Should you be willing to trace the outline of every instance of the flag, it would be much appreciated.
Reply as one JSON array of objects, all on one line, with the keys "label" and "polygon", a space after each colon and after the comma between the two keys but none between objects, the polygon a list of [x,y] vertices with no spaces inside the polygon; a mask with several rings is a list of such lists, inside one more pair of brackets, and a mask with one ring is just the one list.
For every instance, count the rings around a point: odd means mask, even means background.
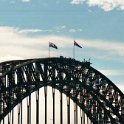
[{"label": "flag", "polygon": [[59,48],[54,44],[55,43],[49,42],[49,43],[49,47],[51,47],[57,49]]},{"label": "flag", "polygon": [[82,48],[75,40],[74,42],[74,46],[76,46],[80,48]]}]

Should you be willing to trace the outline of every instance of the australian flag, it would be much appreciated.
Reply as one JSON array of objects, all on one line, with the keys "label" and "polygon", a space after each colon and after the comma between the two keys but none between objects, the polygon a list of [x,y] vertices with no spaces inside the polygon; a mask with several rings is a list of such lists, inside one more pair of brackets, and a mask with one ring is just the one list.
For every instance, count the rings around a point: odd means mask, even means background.
[{"label": "australian flag", "polygon": [[55,43],[49,42],[49,43],[49,47],[51,47],[57,49],[59,48],[54,44]]},{"label": "australian flag", "polygon": [[74,42],[74,46],[76,46],[80,48],[82,48],[75,40]]}]

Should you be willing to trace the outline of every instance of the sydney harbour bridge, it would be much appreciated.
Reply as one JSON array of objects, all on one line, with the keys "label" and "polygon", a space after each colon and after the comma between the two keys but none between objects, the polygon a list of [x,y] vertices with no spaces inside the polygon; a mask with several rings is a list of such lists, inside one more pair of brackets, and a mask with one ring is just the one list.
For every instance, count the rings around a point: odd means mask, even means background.
[{"label": "sydney harbour bridge", "polygon": [[[47,91],[48,87],[52,87],[52,102],[50,103],[52,107],[52,119],[51,124],[56,124],[56,120],[59,116],[59,123],[64,124],[64,117],[66,112],[67,120],[66,119],[67,124],[71,124],[70,113],[71,115],[70,100],[74,102],[75,107],[74,108],[74,112],[73,123],[76,124],[124,124],[124,95],[116,85],[105,76],[97,70],[90,65],[92,64],[88,61],[83,61],[81,62],[74,59],[69,58],[65,58],[61,56],[60,58],[41,58],[37,59],[17,60],[4,62],[0,63],[0,124],[34,124],[48,124],[48,108],[47,104],[48,100],[48,96]],[[42,87],[44,90],[44,123],[41,122],[42,118],[40,110],[40,98],[39,91]],[[32,102],[32,95],[35,91],[35,118],[34,122],[31,121],[32,119],[31,111],[33,111],[31,106],[33,106],[31,100]],[[59,96],[59,114],[56,114],[55,94],[55,90],[59,91],[60,95]],[[66,111],[63,110],[64,106],[63,95],[65,95],[67,99],[66,103],[66,107],[67,107]],[[24,114],[23,105],[23,100],[26,99],[26,111]],[[23,122],[24,115],[26,118],[26,122],[24,123]],[[80,116],[78,109],[82,110]],[[17,107],[17,111],[15,111],[14,107]]]}]

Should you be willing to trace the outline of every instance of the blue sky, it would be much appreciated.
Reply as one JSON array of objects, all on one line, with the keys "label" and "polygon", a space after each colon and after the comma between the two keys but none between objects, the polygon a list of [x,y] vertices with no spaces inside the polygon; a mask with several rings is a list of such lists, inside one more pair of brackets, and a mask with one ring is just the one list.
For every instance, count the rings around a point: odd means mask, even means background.
[{"label": "blue sky", "polygon": [[122,0],[68,0],[0,0],[0,48],[2,52],[0,54],[0,60],[2,61],[10,59],[23,59],[27,58],[48,57],[48,42],[53,42],[58,46],[58,50],[51,49],[51,56],[58,56],[62,55],[66,57],[72,57],[73,45],[73,41],[75,40],[83,47],[82,49],[76,48],[76,59],[82,61],[84,58],[88,60],[91,59],[92,65],[95,68],[111,79],[117,86],[121,87],[121,88],[124,93],[124,39],[123,35],[124,31],[124,1]]}]

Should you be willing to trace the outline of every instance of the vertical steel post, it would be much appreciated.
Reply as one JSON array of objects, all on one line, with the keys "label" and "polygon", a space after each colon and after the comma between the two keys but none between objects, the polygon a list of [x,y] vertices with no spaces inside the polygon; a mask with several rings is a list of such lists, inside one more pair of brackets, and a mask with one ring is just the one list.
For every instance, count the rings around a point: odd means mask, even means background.
[{"label": "vertical steel post", "polygon": [[45,62],[44,69],[44,88],[45,102],[45,124],[47,124],[47,85],[48,71],[48,63],[46,64]]},{"label": "vertical steel post", "polygon": [[70,124],[70,99],[67,95],[67,124]]},{"label": "vertical steel post", "polygon": [[4,123],[5,122],[3,118],[3,123],[4,124]]},{"label": "vertical steel post", "polygon": [[29,97],[27,97],[27,124],[30,124],[30,115],[28,114],[30,114],[29,101]]},{"label": "vertical steel post", "polygon": [[77,123],[75,124],[78,124],[78,106],[76,104],[76,121]]},{"label": "vertical steel post", "polygon": [[85,113],[82,111],[83,123],[84,124],[85,124]]},{"label": "vertical steel post", "polygon": [[55,88],[52,88],[53,100],[53,124],[55,124]]},{"label": "vertical steel post", "polygon": [[81,124],[83,124],[82,120],[82,116],[81,119]]},{"label": "vertical steel post", "polygon": [[47,86],[44,86],[44,90],[45,98],[45,124],[47,124]]},{"label": "vertical steel post", "polygon": [[8,124],[10,124],[9,121],[9,113],[8,116]]},{"label": "vertical steel post", "polygon": [[63,101],[62,92],[60,90],[60,124],[63,124]]},{"label": "vertical steel post", "polygon": [[27,105],[27,124],[29,124],[29,105]]},{"label": "vertical steel post", "polygon": [[36,124],[39,124],[39,88],[37,92],[36,90]]},{"label": "vertical steel post", "polygon": [[12,111],[12,124],[14,124],[14,108]]},{"label": "vertical steel post", "polygon": [[20,103],[21,107],[21,124],[22,124],[22,113],[23,115],[22,108],[22,102]]},{"label": "vertical steel post", "polygon": [[74,103],[74,124],[76,124],[76,103]]},{"label": "vertical steel post", "polygon": [[87,116],[87,124],[89,124],[89,120]]},{"label": "vertical steel post", "polygon": [[18,105],[18,124],[20,124],[20,102]]},{"label": "vertical steel post", "polygon": [[74,124],[78,124],[78,108],[75,102],[74,104]]},{"label": "vertical steel post", "polygon": [[30,122],[29,124],[31,124],[31,95],[30,93],[29,100],[29,116],[30,120],[29,118]]},{"label": "vertical steel post", "polygon": [[83,124],[82,117],[82,110],[80,108],[80,112],[81,124]]},{"label": "vertical steel post", "polygon": [[11,113],[8,113],[8,124],[12,123],[10,122],[11,120]]},{"label": "vertical steel post", "polygon": [[8,124],[10,124],[9,121],[9,113],[8,116]]}]

